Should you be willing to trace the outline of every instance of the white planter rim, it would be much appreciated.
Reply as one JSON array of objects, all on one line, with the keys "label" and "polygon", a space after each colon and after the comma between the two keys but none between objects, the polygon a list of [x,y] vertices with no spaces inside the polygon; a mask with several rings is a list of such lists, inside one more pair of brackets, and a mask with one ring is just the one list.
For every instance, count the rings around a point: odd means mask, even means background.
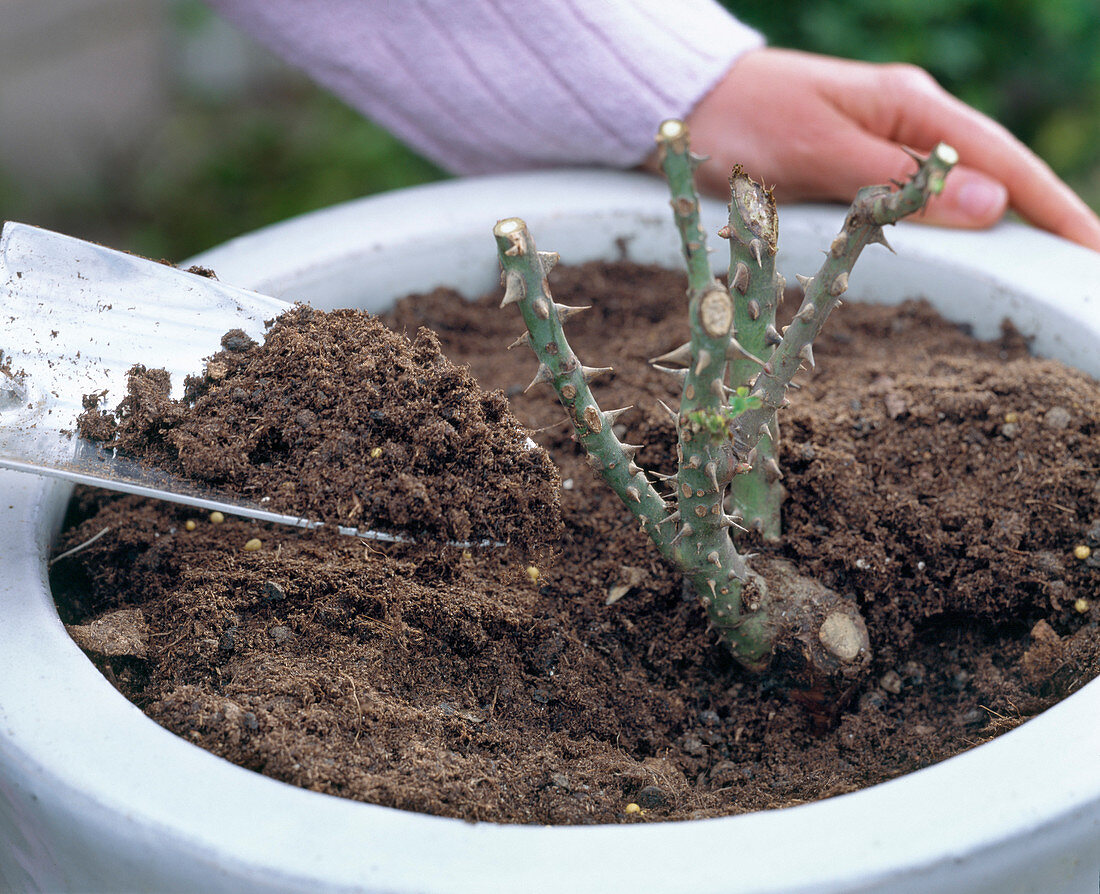
[{"label": "white planter rim", "polygon": [[[58,862],[91,845],[72,832],[70,849],[54,840],[75,817],[98,824],[125,877],[160,890],[174,872],[178,891],[201,882],[206,890],[525,891],[654,888],[666,891],[978,890],[989,864],[1047,867],[1067,841],[1093,856],[1086,844],[1100,836],[1100,686],[1094,681],[1063,703],[982,748],[871,789],[785,810],[690,822],[594,827],[501,826],[427,817],[302,791],[230,765],[159,728],[113,690],[67,637],[56,616],[45,579],[44,557],[69,491],[64,485],[2,473],[0,567],[29,569],[25,577],[0,581],[0,838],[11,835],[17,853],[47,882],[60,876],[81,887]],[[609,240],[631,220],[659,235],[668,224],[664,187],[640,175],[568,171],[445,182],[337,206],[246,236],[191,260],[214,269],[222,280],[289,300],[305,298],[322,307],[347,301],[347,274],[381,300],[442,284],[425,265],[425,238],[436,253],[443,242],[482,239],[483,255],[472,249],[449,265],[448,277],[466,291],[484,290],[496,275],[490,230],[496,219],[517,214],[527,218],[542,249],[561,251],[565,263],[584,261],[608,247],[567,236],[579,218],[606,222]],[[943,280],[966,279],[978,334],[992,335],[1004,315],[1013,315],[1043,353],[1059,352],[1096,377],[1100,372],[1099,255],[1014,224],[990,232],[966,233],[903,225],[888,234],[899,255],[866,256],[851,279],[854,298],[872,291],[887,301],[926,296],[952,316]],[[782,208],[780,265],[810,273],[843,218],[840,208]],[[407,262],[385,263],[375,234],[407,246]],[[906,276],[932,270],[927,286],[913,287]],[[720,226],[721,205],[709,203],[704,215]],[[1054,281],[1039,280],[1037,266],[1058,272]],[[678,249],[670,241],[663,259],[674,264]],[[1028,314],[1031,294],[1041,311]],[[1026,264],[1039,251],[1043,265]],[[158,854],[154,867],[141,854]],[[56,866],[36,870],[36,859]]]}]

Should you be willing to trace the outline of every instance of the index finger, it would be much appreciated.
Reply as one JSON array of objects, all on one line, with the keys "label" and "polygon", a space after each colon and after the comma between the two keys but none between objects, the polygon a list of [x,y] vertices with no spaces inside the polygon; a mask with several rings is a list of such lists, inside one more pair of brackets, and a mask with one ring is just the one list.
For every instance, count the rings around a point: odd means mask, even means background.
[{"label": "index finger", "polygon": [[860,122],[867,129],[885,138],[925,152],[941,140],[955,147],[966,164],[1000,181],[1007,188],[1011,207],[1031,223],[1100,252],[1100,219],[1043,161],[1001,125],[947,93],[925,71],[909,66],[885,66],[876,68],[879,83],[868,89],[830,91],[830,100]]}]

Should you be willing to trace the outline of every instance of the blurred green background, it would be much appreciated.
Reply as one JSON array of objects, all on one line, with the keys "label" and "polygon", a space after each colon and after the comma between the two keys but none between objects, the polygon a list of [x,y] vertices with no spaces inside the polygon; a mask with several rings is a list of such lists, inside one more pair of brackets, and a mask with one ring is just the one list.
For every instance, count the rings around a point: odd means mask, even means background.
[{"label": "blurred green background", "polygon": [[[240,233],[334,202],[443,177],[443,173],[327,94],[271,64],[274,75],[250,80],[242,88],[224,92],[182,77],[172,84],[155,127],[135,146],[108,153],[91,175],[42,187],[0,168],[0,217],[27,221],[151,256],[179,260]],[[845,3],[805,0],[796,6],[768,0],[730,0],[725,5],[769,36],[771,44],[872,61],[907,61],[924,67],[952,92],[1001,121],[1039,153],[1095,207],[1100,207],[1100,20],[1097,0],[849,0]],[[195,0],[168,2],[170,35],[183,41],[210,28],[213,14]]]},{"label": "blurred green background", "polygon": [[927,69],[952,93],[1001,122],[1048,161],[1056,171],[1083,193],[1095,209],[1100,199],[1100,3],[1093,0],[848,0],[843,3],[809,0],[795,6],[767,0],[727,0],[722,4],[765,33],[772,44],[874,62],[906,61]]}]

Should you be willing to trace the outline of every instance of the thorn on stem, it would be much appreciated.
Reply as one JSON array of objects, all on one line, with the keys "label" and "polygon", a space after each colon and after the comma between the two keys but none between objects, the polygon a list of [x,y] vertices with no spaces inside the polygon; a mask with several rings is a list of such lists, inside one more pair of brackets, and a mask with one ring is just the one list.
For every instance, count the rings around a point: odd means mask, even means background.
[{"label": "thorn on stem", "polygon": [[[754,362],[761,366],[765,366],[765,362],[744,348],[735,338],[731,337],[726,352],[726,360],[734,360],[737,356],[741,356]],[[774,326],[769,325],[769,329],[774,332]]]},{"label": "thorn on stem", "polygon": [[678,425],[679,419],[678,414],[674,411],[661,400],[657,398],[657,403],[662,407],[673,421],[674,425]]},{"label": "thorn on stem", "polygon": [[877,227],[872,232],[868,238],[868,244],[878,244],[882,245],[892,253],[896,254],[896,252],[888,241],[882,227]]},{"label": "thorn on stem", "polygon": [[747,292],[750,282],[749,268],[745,263],[739,261],[736,266],[731,282],[731,286],[743,295]]},{"label": "thorn on stem", "polygon": [[524,390],[525,393],[538,384],[550,383],[553,379],[553,374],[549,367],[544,363],[540,363],[535,376],[529,384]]},{"label": "thorn on stem", "polygon": [[811,343],[806,343],[799,351],[799,356],[803,362],[805,362],[810,369],[814,369],[815,367],[812,345]]},{"label": "thorn on stem", "polygon": [[555,303],[554,307],[558,314],[559,320],[563,323],[575,316],[591,308],[591,305],[585,306],[568,306],[561,304]]},{"label": "thorn on stem", "polygon": [[689,366],[692,358],[691,347],[691,343],[688,342],[659,357],[653,358],[648,361],[651,364],[666,363],[670,362],[680,364],[684,366]]},{"label": "thorn on stem", "polygon": [[652,368],[670,375],[682,384],[686,379],[689,371],[685,369],[674,369],[654,364]]},{"label": "thorn on stem", "polygon": [[586,382],[590,382],[595,378],[601,375],[612,372],[613,368],[609,367],[605,368],[593,368],[581,366],[581,372]]},{"label": "thorn on stem", "polygon": [[510,304],[519,302],[526,297],[527,292],[525,280],[519,272],[514,270],[509,270],[505,275],[505,292],[499,307],[503,308]]},{"label": "thorn on stem", "polygon": [[618,419],[621,416],[629,410],[633,408],[633,405],[621,408],[607,411],[605,411],[604,416],[608,425],[613,425]]},{"label": "thorn on stem", "polygon": [[690,524],[684,523],[680,529],[670,542],[670,546],[675,546],[683,539],[691,536],[694,532],[694,531]]},{"label": "thorn on stem", "polygon": [[538,256],[544,276],[550,273],[553,268],[557,265],[560,260],[560,254],[557,252],[550,252],[538,251]]},{"label": "thorn on stem", "polygon": [[750,243],[750,251],[758,266],[762,268],[762,258],[763,242],[758,238],[754,238]]},{"label": "thorn on stem", "polygon": [[530,334],[526,329],[520,336],[515,339],[512,343],[507,346],[507,351],[521,345],[530,345]]}]

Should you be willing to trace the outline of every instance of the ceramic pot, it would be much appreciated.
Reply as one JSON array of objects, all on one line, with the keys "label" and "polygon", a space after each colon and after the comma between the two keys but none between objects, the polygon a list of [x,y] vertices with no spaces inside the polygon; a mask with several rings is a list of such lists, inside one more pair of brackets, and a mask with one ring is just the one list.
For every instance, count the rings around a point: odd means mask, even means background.
[{"label": "ceramic pot", "polygon": [[[624,891],[1003,894],[1007,892],[1096,892],[1100,866],[1100,680],[999,739],[929,768],[863,791],[788,809],[703,821],[592,827],[500,826],[422,816],[303,791],[231,765],[158,727],[114,690],[66,635],[52,603],[45,563],[71,491],[64,484],[4,471],[0,475],[0,889],[6,891],[363,892]],[[347,203],[245,236],[193,259],[235,285],[325,308],[356,306],[379,310],[401,294],[450,284],[471,295],[490,289],[498,276],[491,228],[499,217],[523,216],[543,249],[559,251],[567,264],[620,255],[677,266],[680,258],[663,185],[640,175],[572,171],[447,182]],[[1034,350],[1100,377],[1100,256],[1021,226],[1005,224],[990,232],[962,233],[902,224],[888,233],[898,255],[873,246],[852,275],[849,299],[891,302],[921,296],[981,337],[994,337],[1006,315],[1033,341]],[[839,208],[782,208],[779,265],[787,277],[814,271],[843,218]],[[703,212],[710,233],[721,226],[724,208],[709,202]]]}]

